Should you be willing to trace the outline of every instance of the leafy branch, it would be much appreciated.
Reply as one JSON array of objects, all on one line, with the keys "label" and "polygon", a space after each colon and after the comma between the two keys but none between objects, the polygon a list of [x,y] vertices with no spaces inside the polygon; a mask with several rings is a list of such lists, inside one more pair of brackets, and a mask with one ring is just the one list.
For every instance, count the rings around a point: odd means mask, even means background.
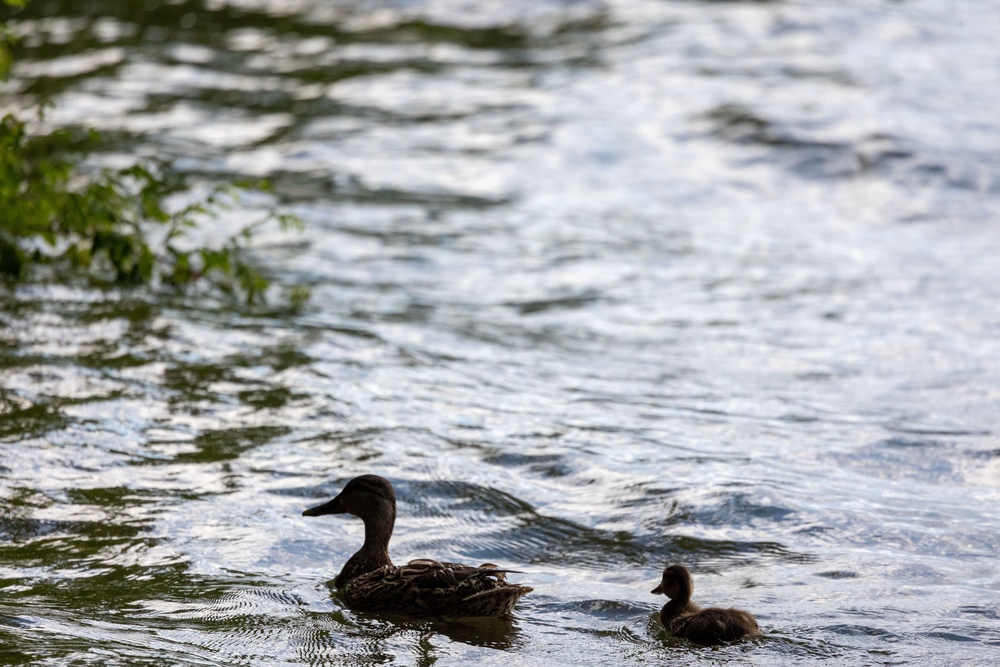
[{"label": "leafy branch", "polygon": [[[143,163],[119,170],[105,169],[96,174],[81,169],[82,159],[99,148],[100,136],[95,130],[59,129],[46,133],[29,134],[26,123],[11,113],[0,120],[0,278],[15,282],[32,278],[33,269],[51,265],[53,278],[85,278],[102,285],[169,287],[179,290],[205,284],[249,304],[263,301],[270,281],[248,260],[247,253],[254,231],[274,221],[284,229],[301,229],[301,222],[293,216],[267,211],[259,221],[245,226],[216,247],[191,247],[190,233],[207,219],[230,207],[240,192],[249,188],[266,189],[266,183],[243,183],[216,187],[201,200],[174,212],[168,211],[168,198],[184,189],[181,177],[164,167]],[[5,79],[12,61],[9,47],[17,38],[0,22],[0,80]],[[306,287],[293,287],[287,294],[293,306],[301,305],[309,296]],[[23,8],[27,0],[0,0],[5,5]]]},{"label": "leafy branch", "polygon": [[[127,286],[169,286],[180,290],[204,281],[217,289],[251,303],[261,302],[270,283],[245,257],[255,229],[274,220],[284,229],[302,227],[296,218],[270,211],[260,220],[241,229],[218,247],[184,248],[190,233],[204,220],[228,208],[248,183],[215,187],[204,199],[171,213],[166,208],[167,197],[182,189],[181,178],[167,170],[140,164],[117,170],[106,169],[87,179],[78,167],[79,156],[97,147],[98,134],[63,129],[36,136],[27,134],[24,122],[10,114],[0,121],[0,211],[4,211],[0,228],[0,274],[16,281],[26,279],[32,265],[58,265],[67,267],[73,275],[85,275],[95,282]],[[159,227],[162,240],[154,246],[149,232]]]}]

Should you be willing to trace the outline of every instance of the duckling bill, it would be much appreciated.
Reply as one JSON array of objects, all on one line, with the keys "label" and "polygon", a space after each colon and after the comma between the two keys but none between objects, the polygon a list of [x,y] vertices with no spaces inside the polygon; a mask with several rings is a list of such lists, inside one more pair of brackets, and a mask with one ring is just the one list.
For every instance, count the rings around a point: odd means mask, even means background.
[{"label": "duckling bill", "polygon": [[347,513],[359,517],[365,524],[365,539],[361,548],[346,563],[334,581],[346,606],[357,611],[469,617],[508,615],[522,595],[534,590],[527,586],[506,582],[506,573],[512,572],[488,563],[478,567],[419,558],[401,566],[394,566],[389,556],[388,547],[396,516],[396,500],[394,490],[389,481],[377,475],[363,475],[350,480],[340,494],[328,502],[305,510],[302,516],[316,516]]},{"label": "duckling bill", "polygon": [[683,565],[672,565],[664,569],[660,584],[650,592],[654,594],[665,594],[670,599],[661,610],[661,622],[673,635],[684,638],[702,645],[714,645],[760,635],[760,630],[755,618],[750,613],[737,609],[707,608],[703,609],[691,602],[693,583],[689,572]]}]

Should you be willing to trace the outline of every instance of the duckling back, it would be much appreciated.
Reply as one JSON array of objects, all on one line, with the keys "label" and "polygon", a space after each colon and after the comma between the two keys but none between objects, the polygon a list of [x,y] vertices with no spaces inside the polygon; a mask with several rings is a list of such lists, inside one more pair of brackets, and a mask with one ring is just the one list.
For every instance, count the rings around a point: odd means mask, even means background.
[{"label": "duckling back", "polygon": [[399,567],[389,565],[353,578],[341,589],[341,596],[347,606],[357,611],[376,612],[393,612],[414,615],[475,617],[480,616],[503,616],[509,614],[520,597],[534,589],[504,581],[507,571],[488,564],[478,567],[419,558]]},{"label": "duckling back", "polygon": [[684,638],[702,645],[713,645],[737,640],[741,638],[760,635],[759,627],[754,617],[747,612],[737,609],[706,608],[694,612],[684,613],[669,619],[664,618],[664,623],[673,635]]}]

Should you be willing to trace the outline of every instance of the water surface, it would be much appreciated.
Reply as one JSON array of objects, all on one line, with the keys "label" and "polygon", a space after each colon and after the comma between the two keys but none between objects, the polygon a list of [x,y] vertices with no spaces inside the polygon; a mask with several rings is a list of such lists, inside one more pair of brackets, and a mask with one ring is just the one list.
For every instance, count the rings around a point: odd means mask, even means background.
[{"label": "water surface", "polygon": [[[46,284],[4,289],[0,325],[0,661],[9,664],[359,664],[438,665],[843,664],[992,665],[1000,639],[996,553],[1000,522],[1000,135],[998,117],[1000,11],[977,2],[811,2],[358,2],[298,1],[77,2],[36,0],[10,23],[24,38],[2,103],[9,109],[51,98],[46,124],[99,126],[109,141],[96,161],[116,165],[138,154],[168,160],[189,176],[195,194],[224,179],[265,176],[274,183],[274,199],[254,196],[203,231],[219,238],[272,202],[305,219],[304,234],[264,233],[258,257],[279,280],[313,285],[313,299],[304,312],[240,312],[196,296],[170,300]],[[392,556],[503,563],[534,588],[509,623],[382,618],[352,613],[331,597],[326,584],[363,539],[360,522],[343,517],[303,518],[299,513],[366,471],[391,478],[400,501]],[[766,633],[759,642],[701,650],[665,635],[654,614],[665,600],[648,594],[670,561],[689,565],[702,603],[751,609]]]}]

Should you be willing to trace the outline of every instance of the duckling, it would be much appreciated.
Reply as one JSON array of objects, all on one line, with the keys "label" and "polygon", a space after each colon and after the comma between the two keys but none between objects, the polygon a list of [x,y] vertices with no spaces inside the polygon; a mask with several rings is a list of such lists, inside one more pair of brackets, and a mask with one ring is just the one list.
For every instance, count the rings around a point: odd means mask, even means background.
[{"label": "duckling", "polygon": [[690,601],[693,589],[693,583],[689,572],[683,565],[672,565],[664,569],[660,584],[650,592],[654,594],[664,594],[670,599],[661,610],[661,622],[674,635],[704,645],[712,645],[761,634],[755,619],[750,613],[736,609],[708,608],[702,609]]},{"label": "duckling", "polygon": [[508,615],[520,597],[533,590],[532,587],[506,582],[506,574],[514,571],[501,568],[489,562],[478,567],[426,559],[413,560],[402,566],[394,566],[387,551],[396,516],[396,497],[391,483],[382,477],[370,474],[357,477],[349,481],[340,494],[328,502],[305,510],[302,516],[315,516],[348,513],[361,518],[365,526],[365,540],[361,548],[349,559],[333,582],[346,605],[353,610],[371,612],[394,612],[422,616],[430,615],[472,617]]}]

